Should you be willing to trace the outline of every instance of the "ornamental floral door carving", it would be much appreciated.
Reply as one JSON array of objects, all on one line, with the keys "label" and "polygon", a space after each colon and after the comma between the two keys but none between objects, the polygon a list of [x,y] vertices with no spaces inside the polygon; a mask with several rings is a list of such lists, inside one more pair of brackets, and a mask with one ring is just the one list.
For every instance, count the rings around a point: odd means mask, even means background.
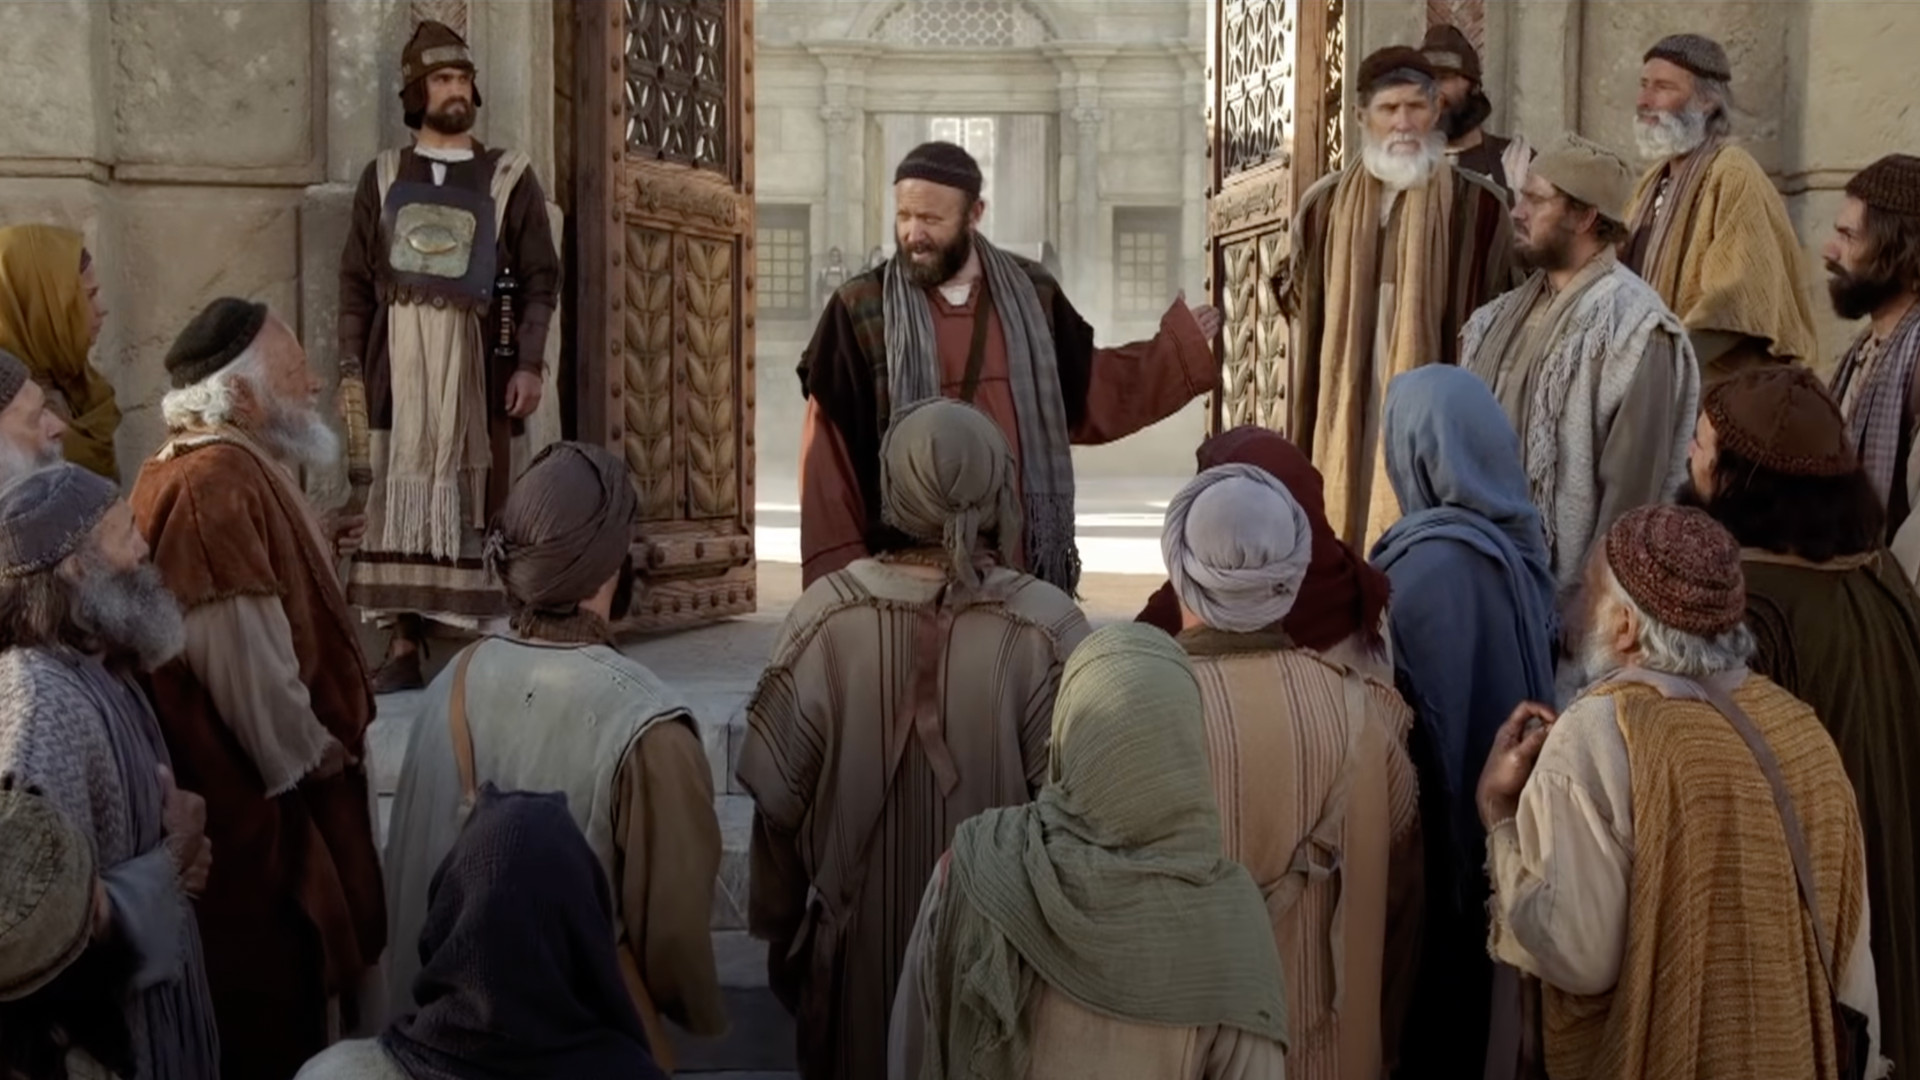
[{"label": "ornamental floral door carving", "polygon": [[1349,0],[1209,0],[1206,115],[1209,133],[1209,292],[1222,313],[1223,389],[1215,395],[1210,426],[1215,432],[1250,423],[1285,432],[1289,389],[1289,328],[1280,315],[1271,282],[1289,252],[1292,218],[1300,198],[1317,179],[1341,165],[1344,152],[1345,5]]},{"label": "ornamental floral door carving", "polygon": [[575,259],[573,293],[578,383],[578,438],[603,444],[625,457],[639,498],[641,521],[632,554],[641,579],[625,628],[653,630],[687,626],[754,610],[754,270],[752,5],[728,0],[591,0],[574,4],[576,96],[572,102]]}]

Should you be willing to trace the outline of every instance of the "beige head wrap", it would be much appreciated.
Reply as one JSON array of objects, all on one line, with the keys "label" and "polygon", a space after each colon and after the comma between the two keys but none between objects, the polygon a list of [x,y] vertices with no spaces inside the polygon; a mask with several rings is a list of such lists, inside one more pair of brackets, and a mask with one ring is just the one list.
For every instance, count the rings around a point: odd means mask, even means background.
[{"label": "beige head wrap", "polygon": [[982,533],[995,531],[1001,562],[1011,562],[1011,552],[1019,551],[1021,512],[1013,497],[1014,462],[1009,444],[997,425],[978,409],[950,399],[931,398],[905,408],[894,416],[880,447],[880,479],[883,521],[917,540],[941,543],[951,556],[956,580],[970,588],[980,584],[972,555]]},{"label": "beige head wrap", "polygon": [[1294,606],[1313,554],[1312,527],[1303,507],[1274,475],[1248,464],[1226,464],[1203,471],[1185,486],[1168,507],[1162,541],[1163,554],[1175,593],[1185,607],[1214,629],[1245,634],[1279,623]]},{"label": "beige head wrap", "polygon": [[13,777],[0,779],[0,1001],[18,1000],[47,985],[80,956],[89,942],[93,910],[94,856],[89,838],[74,829],[38,791],[15,786]]},{"label": "beige head wrap", "polygon": [[1622,157],[1598,143],[1569,133],[1535,157],[1529,167],[1531,173],[1539,175],[1568,196],[1595,207],[1601,215],[1617,223],[1625,223],[1636,176]]}]

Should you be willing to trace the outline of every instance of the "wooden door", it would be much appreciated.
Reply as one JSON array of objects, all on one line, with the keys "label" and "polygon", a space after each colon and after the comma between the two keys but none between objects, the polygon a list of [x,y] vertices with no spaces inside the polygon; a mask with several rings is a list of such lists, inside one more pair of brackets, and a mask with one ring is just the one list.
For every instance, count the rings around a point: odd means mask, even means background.
[{"label": "wooden door", "polygon": [[625,457],[639,496],[641,522],[633,552],[641,580],[625,628],[655,630],[696,624],[754,610],[754,269],[752,4],[730,0],[589,0],[574,5],[578,97],[574,101],[575,344],[579,385],[578,438],[602,443]]},{"label": "wooden door", "polygon": [[1288,425],[1290,340],[1271,283],[1290,250],[1292,217],[1301,196],[1322,174],[1340,167],[1344,144],[1344,8],[1347,0],[1208,0],[1207,116],[1210,163],[1208,221],[1211,301],[1223,311],[1223,385],[1214,400],[1210,426],[1214,432],[1250,423],[1285,432]]}]

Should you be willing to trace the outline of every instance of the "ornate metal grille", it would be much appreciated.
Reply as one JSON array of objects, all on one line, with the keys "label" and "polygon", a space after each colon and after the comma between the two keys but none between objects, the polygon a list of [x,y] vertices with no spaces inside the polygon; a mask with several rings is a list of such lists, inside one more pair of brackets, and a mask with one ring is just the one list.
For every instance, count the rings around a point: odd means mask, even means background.
[{"label": "ornate metal grille", "polygon": [[1229,176],[1286,157],[1294,122],[1294,106],[1290,91],[1294,71],[1295,17],[1292,0],[1226,0],[1223,20],[1225,77],[1222,86],[1224,171]]},{"label": "ornate metal grille", "polygon": [[1344,165],[1345,137],[1345,56],[1344,15],[1345,0],[1327,0],[1326,73],[1324,82],[1323,115],[1325,124],[1326,172],[1339,171]]},{"label": "ornate metal grille", "polygon": [[981,49],[1031,47],[1042,43],[1052,36],[1042,19],[1017,0],[905,0],[888,13],[875,27],[874,40],[909,47],[959,49]]},{"label": "ornate metal grille", "polygon": [[624,75],[627,123],[626,146],[630,154],[724,172],[731,166],[727,98],[727,0],[624,0],[626,34],[624,56]]}]

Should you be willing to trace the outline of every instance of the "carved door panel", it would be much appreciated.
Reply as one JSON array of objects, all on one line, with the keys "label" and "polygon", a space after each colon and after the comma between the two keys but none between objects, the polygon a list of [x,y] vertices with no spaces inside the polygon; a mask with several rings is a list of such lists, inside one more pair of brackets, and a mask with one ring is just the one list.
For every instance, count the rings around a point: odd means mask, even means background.
[{"label": "carved door panel", "polygon": [[577,270],[575,283],[580,439],[601,442],[626,458],[639,498],[641,522],[633,552],[641,583],[625,625],[636,630],[685,626],[754,610],[754,275],[752,5],[728,0],[599,0],[576,4],[579,93],[574,110]]},{"label": "carved door panel", "polygon": [[1288,419],[1290,340],[1271,283],[1291,248],[1291,220],[1301,195],[1330,168],[1339,168],[1343,147],[1344,0],[1208,0],[1207,119],[1210,135],[1209,209],[1210,293],[1223,313],[1223,386],[1214,399],[1210,426],[1215,432],[1250,423],[1285,432]]}]

